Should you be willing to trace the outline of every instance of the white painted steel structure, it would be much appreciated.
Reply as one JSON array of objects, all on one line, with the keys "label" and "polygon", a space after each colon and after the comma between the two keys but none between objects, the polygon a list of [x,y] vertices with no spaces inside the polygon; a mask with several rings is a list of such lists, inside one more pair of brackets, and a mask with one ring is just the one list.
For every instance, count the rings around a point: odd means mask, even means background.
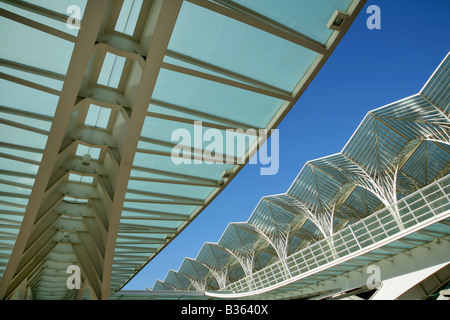
[{"label": "white painted steel structure", "polygon": [[[195,121],[201,121],[204,127],[220,130],[253,128],[270,130],[275,128],[299,98],[333,51],[365,3],[361,0],[328,0],[311,7],[309,1],[294,1],[288,7],[258,1],[204,0],[96,0],[22,1],[2,0],[0,4],[0,75],[1,79],[0,112],[0,299],[11,299],[17,296],[36,299],[107,299],[124,285],[192,221],[228,184],[267,137],[249,136],[249,146],[239,154],[222,154],[223,159],[232,159],[233,163],[222,163],[175,166],[170,159],[174,145],[170,135],[179,127],[195,133]],[[81,289],[75,290],[67,288],[67,269],[71,264],[81,267]],[[204,143],[181,155],[188,160],[210,160],[203,157]],[[332,20],[337,10],[344,20]]]}]

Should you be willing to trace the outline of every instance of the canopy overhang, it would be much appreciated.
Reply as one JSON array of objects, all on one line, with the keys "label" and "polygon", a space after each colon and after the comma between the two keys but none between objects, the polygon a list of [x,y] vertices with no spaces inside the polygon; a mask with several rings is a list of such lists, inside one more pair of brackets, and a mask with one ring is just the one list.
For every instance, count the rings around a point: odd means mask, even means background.
[{"label": "canopy overhang", "polygon": [[[1,165],[0,217],[1,221],[0,254],[0,298],[7,299],[19,294],[36,299],[56,299],[79,298],[89,291],[91,298],[106,299],[122,287],[192,221],[230,182],[293,106],[336,47],[366,1],[359,0],[330,0],[310,8],[307,2],[297,1],[285,7],[256,1],[204,0],[141,1],[137,0],[20,1],[3,0],[0,5],[1,45],[0,161]],[[172,151],[179,145],[172,135],[178,129],[193,136],[200,128],[213,129],[223,134],[228,130],[244,130],[250,142],[239,154],[221,154],[222,161],[213,161],[206,152],[208,141],[188,146],[182,143],[181,165],[174,164]],[[81,289],[72,290],[67,287],[67,268],[72,265],[81,267]],[[337,10],[345,19],[330,28]],[[252,135],[248,129],[265,129],[266,135]]]}]

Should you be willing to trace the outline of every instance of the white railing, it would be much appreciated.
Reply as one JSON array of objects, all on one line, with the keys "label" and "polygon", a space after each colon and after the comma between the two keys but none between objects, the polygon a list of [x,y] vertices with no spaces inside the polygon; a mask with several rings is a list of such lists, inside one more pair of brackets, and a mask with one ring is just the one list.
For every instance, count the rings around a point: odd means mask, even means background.
[{"label": "white railing", "polygon": [[235,293],[252,292],[258,291],[284,283],[289,283],[289,279],[298,278],[302,275],[313,273],[331,264],[359,254],[377,245],[381,245],[387,241],[425,224],[429,221],[450,213],[450,175],[449,175],[417,191],[394,204],[379,211],[349,226],[329,237],[315,243],[287,257],[284,261],[280,260],[248,276],[227,285],[223,291]]}]

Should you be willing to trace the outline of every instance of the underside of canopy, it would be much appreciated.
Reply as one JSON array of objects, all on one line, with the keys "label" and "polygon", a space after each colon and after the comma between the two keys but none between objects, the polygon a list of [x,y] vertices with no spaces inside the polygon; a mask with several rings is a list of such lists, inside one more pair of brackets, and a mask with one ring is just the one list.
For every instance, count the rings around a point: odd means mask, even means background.
[{"label": "underside of canopy", "polygon": [[[217,244],[205,243],[194,261],[205,267],[203,277],[196,279],[206,284],[206,289],[211,291],[224,289],[226,285],[250,275],[278,261],[285,261],[287,257],[320,240],[329,238],[338,231],[386,207],[393,205],[403,198],[448,175],[450,170],[450,53],[448,54],[419,93],[369,112],[340,153],[307,162],[285,194],[262,197],[247,222],[229,224]],[[188,282],[184,282],[182,287],[173,283],[173,274],[184,274],[185,269],[180,268],[178,272],[172,271],[164,282],[170,290],[199,290]]]},{"label": "underside of canopy", "polygon": [[[263,129],[270,134],[296,102],[336,47],[365,3],[361,0],[291,1],[284,7],[274,2],[230,0],[101,0],[23,1],[1,0],[0,5],[0,75],[0,277],[0,298],[65,299],[89,297],[107,299],[122,287],[192,221],[228,184],[267,138],[249,131]],[[244,149],[231,152],[216,153],[214,159],[206,151],[209,142],[178,141],[172,137],[178,129],[192,137],[204,128],[223,134],[230,130],[237,130],[233,138],[244,136],[248,141]],[[67,284],[68,268],[74,265],[80,268],[81,288],[71,289]],[[185,275],[202,285],[201,270]],[[173,149],[178,146],[184,151],[177,159],[182,164],[173,162]],[[179,278],[176,287],[186,286],[188,282]],[[261,257],[271,257],[270,253],[259,253]],[[234,255],[224,250],[226,258]]]}]

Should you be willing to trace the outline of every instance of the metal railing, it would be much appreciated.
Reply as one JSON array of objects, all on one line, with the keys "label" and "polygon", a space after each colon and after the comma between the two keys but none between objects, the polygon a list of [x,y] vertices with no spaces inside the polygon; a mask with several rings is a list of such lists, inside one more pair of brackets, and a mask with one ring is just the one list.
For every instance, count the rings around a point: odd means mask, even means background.
[{"label": "metal railing", "polygon": [[449,175],[415,192],[392,205],[381,210],[343,229],[329,237],[321,240],[289,256],[284,260],[280,260],[275,263],[257,271],[250,275],[227,285],[223,291],[236,293],[263,290],[294,278],[314,273],[325,267],[344,261],[383,244],[391,241],[398,236],[406,234],[426,223],[450,214],[450,175]]}]

